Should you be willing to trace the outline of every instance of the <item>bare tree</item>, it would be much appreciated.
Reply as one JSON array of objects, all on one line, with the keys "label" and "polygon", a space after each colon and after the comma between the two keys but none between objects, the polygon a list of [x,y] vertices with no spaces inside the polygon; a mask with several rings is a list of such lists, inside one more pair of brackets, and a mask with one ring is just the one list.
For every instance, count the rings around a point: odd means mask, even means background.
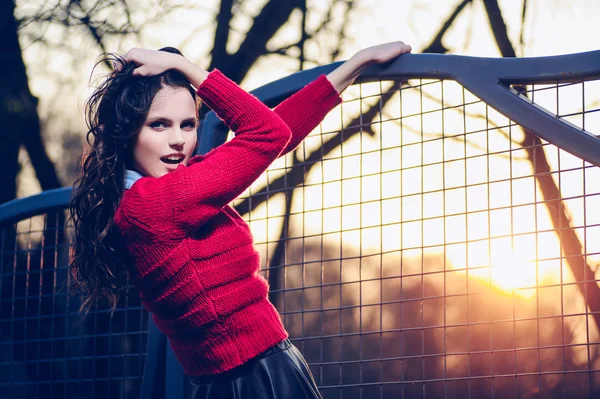
[{"label": "bare tree", "polygon": [[[312,168],[315,165],[327,155],[348,140],[361,132],[374,136],[374,132],[369,127],[379,112],[392,97],[393,90],[382,94],[381,101],[367,110],[361,115],[347,125],[348,127],[342,130],[324,142],[322,146],[306,156],[303,168],[298,167],[300,163],[296,150],[293,154],[293,159],[290,172],[270,183],[268,187],[264,187],[255,192],[256,197],[251,200],[247,199],[236,205],[236,210],[241,214],[245,214],[251,211],[278,192],[284,192],[286,206],[282,228],[278,242],[269,263],[269,283],[271,287],[270,299],[277,307],[282,305],[283,272],[285,243],[289,233],[289,222],[294,188],[304,184],[305,178]],[[443,37],[460,13],[473,0],[463,0],[453,11],[431,42],[422,52],[427,53],[444,53],[448,51],[442,44]],[[292,190],[284,190],[285,187],[292,187]]]},{"label": "bare tree", "polygon": [[45,150],[41,137],[39,117],[37,111],[37,99],[32,94],[29,88],[25,64],[23,60],[18,37],[18,23],[14,17],[15,4],[11,1],[1,1],[0,6],[0,15],[3,16],[0,25],[0,35],[3,39],[0,43],[0,53],[3,59],[3,78],[0,83],[0,120],[4,129],[3,144],[0,148],[0,168],[3,172],[0,176],[0,203],[14,199],[16,195],[16,177],[19,171],[18,155],[20,147],[23,143],[30,154],[32,162],[43,190],[61,187],[56,171]]},{"label": "bare tree", "polygon": [[[0,84],[0,119],[4,128],[3,144],[0,149],[0,167],[3,171],[0,180],[0,203],[16,198],[17,176],[20,170],[18,155],[21,145],[26,149],[37,177],[43,190],[57,188],[62,186],[57,169],[49,157],[44,144],[43,126],[38,111],[38,99],[31,93],[27,69],[23,56],[23,50],[32,45],[39,45],[54,50],[54,46],[47,33],[50,28],[60,27],[63,33],[61,44],[63,48],[69,35],[81,34],[97,46],[98,52],[106,52],[106,41],[113,38],[120,38],[139,34],[144,24],[135,22],[132,17],[133,9],[140,9],[142,4],[134,0],[98,0],[91,2],[84,2],[76,0],[55,0],[51,2],[41,2],[36,6],[29,4],[25,11],[18,13],[18,7],[25,4],[12,0],[5,0],[0,3],[0,52],[3,64],[3,78]],[[162,0],[162,6],[147,13],[144,23],[160,19],[177,8]]]},{"label": "bare tree", "polygon": [[[40,46],[51,51],[58,50],[58,42],[62,49],[70,36],[79,35],[95,45],[98,53],[105,53],[114,39],[136,36],[141,41],[144,27],[163,19],[170,13],[181,8],[198,8],[193,2],[175,5],[168,0],[158,0],[145,4],[137,0],[97,0],[90,2],[74,0],[55,0],[34,5],[7,0],[2,2],[0,10],[0,32],[4,38],[0,46],[0,53],[4,57],[3,72],[11,79],[3,79],[1,86],[0,120],[5,121],[5,144],[0,151],[0,166],[5,172],[0,180],[3,186],[0,203],[15,199],[17,188],[16,179],[20,169],[18,158],[19,149],[23,146],[27,151],[43,191],[62,186],[57,169],[48,156],[44,142],[44,126],[41,122],[37,107],[37,98],[30,92],[26,66],[22,53],[28,46]],[[306,59],[303,44],[325,29],[330,27],[334,5],[347,4],[346,15],[352,10],[354,0],[331,0],[331,5],[320,26],[309,32],[306,27],[307,0],[268,1],[256,16],[239,49],[233,53],[227,52],[227,44],[230,38],[232,18],[243,12],[243,2],[231,0],[222,0],[219,5],[215,27],[215,36],[212,50],[210,68],[218,68],[238,83],[242,80],[255,62],[263,55],[278,54],[298,59],[301,69]],[[303,13],[302,26],[297,26],[302,32],[300,41],[275,49],[268,48],[267,43],[288,20],[296,9]],[[338,40],[330,47],[332,59],[339,53],[344,36],[343,32],[337,32]],[[47,32],[57,26],[63,38],[57,39],[55,28],[51,37]],[[300,50],[299,56],[291,51],[296,49]],[[139,15],[143,7],[143,19]]]},{"label": "bare tree", "polygon": [[[211,52],[211,60],[209,69],[218,68],[233,81],[241,82],[247,74],[250,69],[261,56],[272,54],[277,54],[289,56],[289,49],[296,48],[300,50],[300,57],[290,56],[299,60],[299,69],[303,69],[303,65],[306,60],[304,49],[305,42],[313,38],[327,28],[331,28],[333,8],[337,5],[342,3],[346,6],[344,18],[347,18],[354,8],[356,0],[331,0],[327,12],[319,26],[308,32],[306,25],[306,14],[311,11],[307,8],[306,0],[293,0],[283,1],[269,0],[254,19],[252,24],[238,50],[233,53],[229,53],[226,48],[231,32],[231,22],[235,15],[242,12],[234,0],[221,0],[217,19],[214,41]],[[269,49],[267,44],[287,21],[295,10],[301,11],[302,15],[301,37],[298,42],[289,44],[277,49]],[[339,30],[334,31],[332,35],[334,39],[328,51],[331,61],[339,54],[343,42],[346,36],[343,25]]]},{"label": "bare tree", "polygon": [[[566,261],[578,284],[579,289],[596,322],[596,327],[600,329],[600,287],[595,280],[595,274],[587,262],[582,250],[582,245],[570,223],[570,219],[566,212],[566,208],[561,198],[560,191],[552,177],[550,165],[544,152],[540,138],[526,130],[523,140],[517,144],[526,149],[528,160],[531,163],[535,178],[545,204],[549,212],[553,226],[560,239],[561,249]],[[496,43],[503,57],[515,57],[516,53],[508,35],[508,31],[497,0],[484,0],[485,7]],[[526,13],[527,0],[524,3],[521,23],[524,24]],[[520,92],[524,92],[523,86]]]}]

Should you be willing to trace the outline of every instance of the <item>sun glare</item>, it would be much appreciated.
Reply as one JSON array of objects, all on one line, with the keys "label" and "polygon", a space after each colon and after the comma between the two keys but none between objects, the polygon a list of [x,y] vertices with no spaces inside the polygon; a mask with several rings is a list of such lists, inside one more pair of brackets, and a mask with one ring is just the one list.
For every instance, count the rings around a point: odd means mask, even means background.
[{"label": "sun glare", "polygon": [[534,291],[530,290],[523,291],[518,289],[527,288],[532,288],[536,286],[536,278],[537,274],[536,267],[536,262],[528,259],[523,254],[519,254],[515,250],[491,259],[490,271],[492,283],[501,289],[508,291],[514,291],[520,295],[531,296]]}]

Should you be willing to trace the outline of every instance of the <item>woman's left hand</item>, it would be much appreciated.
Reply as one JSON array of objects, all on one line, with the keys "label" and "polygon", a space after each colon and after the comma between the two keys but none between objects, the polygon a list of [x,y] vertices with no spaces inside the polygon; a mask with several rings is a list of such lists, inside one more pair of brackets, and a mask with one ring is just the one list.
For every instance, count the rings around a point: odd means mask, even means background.
[{"label": "woman's left hand", "polygon": [[365,68],[371,65],[388,62],[398,57],[403,54],[408,53],[412,50],[411,46],[401,41],[396,41],[366,48],[360,51],[339,67],[327,75],[328,79],[340,95],[356,78]]},{"label": "woman's left hand", "polygon": [[363,49],[356,54],[355,57],[359,57],[369,63],[386,63],[406,53],[410,53],[412,49],[411,46],[401,41],[397,41],[388,43],[377,45]]}]

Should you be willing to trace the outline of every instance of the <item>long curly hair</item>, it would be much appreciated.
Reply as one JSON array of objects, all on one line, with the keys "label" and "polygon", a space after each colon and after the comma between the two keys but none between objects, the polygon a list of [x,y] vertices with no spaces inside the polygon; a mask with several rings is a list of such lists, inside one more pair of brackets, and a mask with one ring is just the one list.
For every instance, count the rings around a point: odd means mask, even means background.
[{"label": "long curly hair", "polygon": [[[114,312],[120,296],[126,289],[130,258],[120,244],[113,219],[124,190],[125,170],[132,165],[133,148],[137,137],[147,117],[152,101],[160,89],[165,86],[188,89],[199,109],[195,90],[182,74],[174,70],[168,70],[162,74],[150,77],[132,76],[137,65],[113,54],[107,54],[96,65],[108,62],[119,63],[120,67],[109,74],[95,90],[86,103],[85,112],[87,128],[86,140],[89,146],[84,152],[80,176],[75,182],[70,207],[70,217],[75,227],[75,241],[71,251],[69,288],[72,294],[79,293],[83,295],[80,311],[87,313],[95,304],[107,304]],[[167,47],[159,50],[181,54],[177,49]]]}]

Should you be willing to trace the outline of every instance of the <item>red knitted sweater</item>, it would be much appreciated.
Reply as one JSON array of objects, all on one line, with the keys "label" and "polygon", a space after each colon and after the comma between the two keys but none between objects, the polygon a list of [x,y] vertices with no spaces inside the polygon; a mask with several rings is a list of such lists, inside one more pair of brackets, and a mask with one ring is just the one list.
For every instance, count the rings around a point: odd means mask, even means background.
[{"label": "red knitted sweater", "polygon": [[131,273],[146,309],[151,312],[156,324],[168,337],[174,352],[188,375],[196,376],[220,373],[240,365],[287,337],[277,312],[267,298],[268,284],[258,273],[260,263],[258,253],[254,250],[251,232],[239,214],[228,204],[254,182],[277,157],[294,149],[341,99],[328,80],[323,75],[272,110],[214,69],[198,88],[198,94],[235,133],[235,138],[206,154],[192,158],[187,166],[181,165],[174,171],[159,178],[143,177],[125,192],[114,219],[133,261]]}]

